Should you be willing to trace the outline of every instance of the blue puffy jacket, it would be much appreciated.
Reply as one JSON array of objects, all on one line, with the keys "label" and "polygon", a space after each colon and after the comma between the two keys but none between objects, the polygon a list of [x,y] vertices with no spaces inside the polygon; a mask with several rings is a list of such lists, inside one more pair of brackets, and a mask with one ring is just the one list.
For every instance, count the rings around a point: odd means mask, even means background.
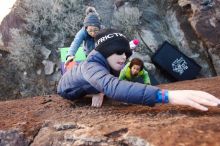
[{"label": "blue puffy jacket", "polygon": [[83,42],[83,49],[86,55],[88,55],[95,47],[95,45],[94,38],[89,35],[84,26],[76,35],[72,43],[71,44],[70,48],[67,55],[68,56],[70,55],[75,56],[76,53],[78,49],[81,45]]},{"label": "blue puffy jacket", "polygon": [[119,101],[130,103],[148,105],[153,105],[156,103],[156,99],[157,91],[159,91],[159,88],[153,86],[137,83],[121,80],[111,74],[110,73],[110,67],[106,60],[100,53],[95,50],[93,50],[87,58],[87,60],[78,64],[64,74],[60,80],[58,86],[58,94],[67,99],[73,100],[80,97],[84,96],[87,94],[96,94],[101,92],[105,94],[106,96]]}]

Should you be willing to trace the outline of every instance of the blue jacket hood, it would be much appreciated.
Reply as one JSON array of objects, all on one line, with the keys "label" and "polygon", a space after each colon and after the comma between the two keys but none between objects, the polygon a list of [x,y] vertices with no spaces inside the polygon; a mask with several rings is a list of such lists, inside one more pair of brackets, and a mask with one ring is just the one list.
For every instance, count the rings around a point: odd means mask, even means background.
[{"label": "blue jacket hood", "polygon": [[97,51],[95,50],[93,50],[88,56],[86,60],[88,62],[98,62],[102,65],[105,66],[109,71],[110,69],[110,67],[106,59],[107,58],[103,58],[105,57]]}]

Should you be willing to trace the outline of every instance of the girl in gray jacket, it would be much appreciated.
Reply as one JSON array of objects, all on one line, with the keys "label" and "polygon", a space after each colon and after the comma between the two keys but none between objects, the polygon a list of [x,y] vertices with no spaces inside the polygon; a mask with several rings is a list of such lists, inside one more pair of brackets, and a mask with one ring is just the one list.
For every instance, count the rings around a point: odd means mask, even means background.
[{"label": "girl in gray jacket", "polygon": [[58,94],[67,99],[72,100],[82,97],[88,94],[93,94],[92,101],[92,106],[99,107],[102,105],[104,95],[118,101],[129,103],[147,105],[152,106],[157,103],[167,103],[181,105],[187,105],[203,111],[207,111],[208,110],[207,106],[217,106],[220,104],[220,100],[212,95],[206,92],[193,90],[169,90],[161,89],[157,87],[148,85],[121,80],[114,76],[114,71],[120,71],[124,65],[127,58],[129,58],[132,53],[130,49],[129,42],[123,34],[115,30],[111,29],[104,29],[99,32],[95,38],[96,45],[95,49],[89,55],[85,61],[78,64],[64,74],[60,80],[57,91],[58,91]]}]

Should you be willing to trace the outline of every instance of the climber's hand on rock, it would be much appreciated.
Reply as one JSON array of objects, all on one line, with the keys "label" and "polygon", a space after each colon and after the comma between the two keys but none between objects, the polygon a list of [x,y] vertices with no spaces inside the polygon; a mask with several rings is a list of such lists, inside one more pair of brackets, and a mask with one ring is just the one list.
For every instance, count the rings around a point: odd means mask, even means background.
[{"label": "climber's hand on rock", "polygon": [[92,105],[90,106],[95,107],[101,107],[103,102],[104,96],[104,94],[102,93],[98,93],[100,94],[96,94],[92,96]]},{"label": "climber's hand on rock", "polygon": [[207,111],[208,110],[207,106],[216,106],[220,105],[220,99],[219,99],[212,95],[208,93],[203,91],[191,90],[170,90],[168,94],[169,94],[169,103],[177,105],[187,105],[192,107],[203,111]]}]

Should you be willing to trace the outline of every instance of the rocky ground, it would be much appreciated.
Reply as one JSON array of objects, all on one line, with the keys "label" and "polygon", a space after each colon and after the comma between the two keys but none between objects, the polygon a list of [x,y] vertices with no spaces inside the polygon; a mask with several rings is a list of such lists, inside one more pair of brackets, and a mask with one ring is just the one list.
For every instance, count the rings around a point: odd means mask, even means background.
[{"label": "rocky ground", "polygon": [[[91,99],[87,98],[79,101],[71,102],[63,99],[57,95],[48,95],[50,96],[37,97],[0,102],[0,146],[6,145],[17,146],[22,145],[42,146],[87,145],[101,145],[105,146],[110,145],[117,145],[122,146],[133,145],[142,146],[140,145],[169,146],[196,146],[200,145],[205,146],[220,146],[220,108],[210,108],[208,112],[202,112],[188,107],[165,105],[158,105],[154,107],[149,107],[133,105],[128,105],[116,102],[106,99],[102,108],[96,108],[90,107]],[[220,98],[220,77],[213,77],[215,78],[193,80],[163,85],[161,87],[169,89],[199,89],[207,91]]]}]

